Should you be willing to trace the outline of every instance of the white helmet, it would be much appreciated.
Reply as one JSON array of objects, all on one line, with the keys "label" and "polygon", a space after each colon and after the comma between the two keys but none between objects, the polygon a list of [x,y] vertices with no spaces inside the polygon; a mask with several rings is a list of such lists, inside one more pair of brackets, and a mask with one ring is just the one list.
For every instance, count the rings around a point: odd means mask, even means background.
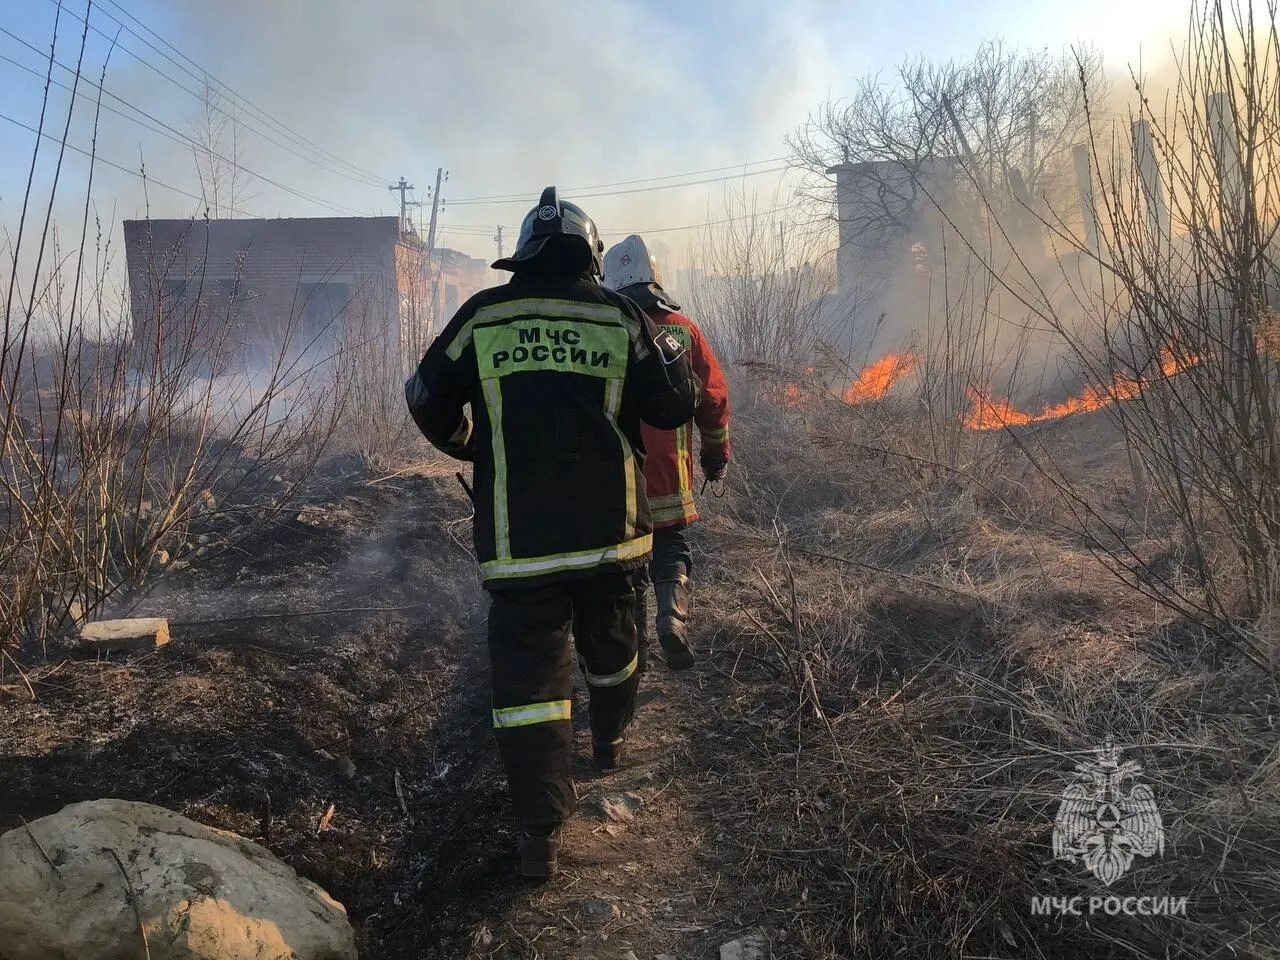
[{"label": "white helmet", "polygon": [[632,234],[607,250],[603,260],[602,285],[616,291],[624,292],[645,307],[657,306],[669,311],[679,311],[679,305],[674,303],[662,287],[661,274],[657,263],[640,235]]},{"label": "white helmet", "polygon": [[618,290],[635,284],[662,283],[658,266],[640,235],[632,234],[608,250],[604,257],[602,284],[614,290]]}]

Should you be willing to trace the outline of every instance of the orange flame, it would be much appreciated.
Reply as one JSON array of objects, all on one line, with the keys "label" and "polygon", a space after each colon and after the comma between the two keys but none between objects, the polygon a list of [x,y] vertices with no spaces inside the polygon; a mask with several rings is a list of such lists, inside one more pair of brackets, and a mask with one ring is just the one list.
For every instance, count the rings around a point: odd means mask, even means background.
[{"label": "orange flame", "polygon": [[965,390],[972,409],[963,418],[964,426],[976,430],[984,430],[999,429],[1005,426],[1024,425],[1034,421],[1032,416],[1016,409],[1006,400],[994,400],[989,394],[977,388],[970,387]]},{"label": "orange flame", "polygon": [[[780,401],[786,408],[796,408],[806,406],[808,399],[804,390],[799,383],[788,383],[784,388]],[[815,372],[815,368],[811,366],[805,368],[803,372],[806,377],[812,377]]]},{"label": "orange flame", "polygon": [[896,381],[909,374],[916,365],[916,357],[910,353],[898,354],[890,353],[864,369],[857,379],[846,388],[842,398],[845,403],[853,404],[882,399]]},{"label": "orange flame", "polygon": [[[1044,409],[1036,414],[1029,414],[1018,410],[1005,400],[994,400],[985,392],[973,387],[965,391],[972,407],[962,420],[967,428],[978,430],[989,430],[1053,420],[1072,415],[1101,409],[1111,403],[1134,398],[1156,378],[1134,378],[1118,373],[1107,387],[1087,386],[1080,395]],[[1194,355],[1180,359],[1167,350],[1162,352],[1160,376],[1166,378],[1177,374],[1200,362]]]}]

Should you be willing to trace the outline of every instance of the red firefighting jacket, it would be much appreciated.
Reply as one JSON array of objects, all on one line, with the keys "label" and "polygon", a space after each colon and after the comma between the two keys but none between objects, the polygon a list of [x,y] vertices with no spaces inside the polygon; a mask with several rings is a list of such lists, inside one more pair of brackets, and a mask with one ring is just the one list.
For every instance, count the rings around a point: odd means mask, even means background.
[{"label": "red firefighting jacket", "polygon": [[692,432],[696,423],[700,440],[699,459],[720,459],[727,463],[730,457],[730,408],[728,388],[723,372],[704,334],[692,320],[681,313],[647,305],[646,311],[660,329],[669,333],[687,349],[694,372],[703,384],[703,394],[692,421],[674,430],[660,430],[642,422],[642,432],[646,455],[644,470],[647,496],[655,529],[691,523],[699,519],[695,504]]}]

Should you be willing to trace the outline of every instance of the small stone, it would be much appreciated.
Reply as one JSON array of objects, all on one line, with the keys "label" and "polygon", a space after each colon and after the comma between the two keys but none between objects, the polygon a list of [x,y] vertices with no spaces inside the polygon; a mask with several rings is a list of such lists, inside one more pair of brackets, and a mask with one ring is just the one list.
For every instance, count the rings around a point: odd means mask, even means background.
[{"label": "small stone", "polygon": [[768,944],[763,935],[759,933],[754,933],[737,940],[721,945],[719,950],[720,960],[768,960],[769,956]]},{"label": "small stone", "polygon": [[631,950],[628,950],[622,955],[621,960],[639,960],[639,959],[635,952]]},{"label": "small stone", "polygon": [[168,566],[171,561],[171,556],[168,550],[160,549],[154,555],[154,561],[157,566]]},{"label": "small stone", "polygon": [[356,766],[349,756],[345,754],[338,758],[338,767],[340,772],[344,779],[351,780],[356,776]]},{"label": "small stone", "polygon": [[631,792],[601,798],[597,804],[603,817],[616,823],[627,823],[633,821],[636,813],[643,805],[644,801],[641,795]]},{"label": "small stone", "polygon": [[578,909],[582,917],[590,922],[603,923],[616,918],[620,914],[615,903],[600,899],[588,899],[579,902]]},{"label": "small stone", "polygon": [[87,624],[81,629],[80,639],[85,645],[107,650],[126,650],[133,651],[154,649],[167,645],[170,640],[168,621],[163,618],[130,618],[126,619],[97,621]]}]

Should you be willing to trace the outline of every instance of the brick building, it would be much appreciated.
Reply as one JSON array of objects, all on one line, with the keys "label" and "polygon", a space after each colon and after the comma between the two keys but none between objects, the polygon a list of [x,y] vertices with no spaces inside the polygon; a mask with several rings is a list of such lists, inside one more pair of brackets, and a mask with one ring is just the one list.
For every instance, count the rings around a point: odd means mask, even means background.
[{"label": "brick building", "polygon": [[167,342],[175,350],[194,330],[203,346],[220,357],[246,357],[256,348],[267,347],[268,357],[286,343],[305,350],[355,336],[397,343],[407,356],[421,353],[438,323],[433,315],[431,259],[416,234],[401,231],[399,218],[394,217],[209,220],[139,220],[123,222],[135,343]]},{"label": "brick building", "polygon": [[474,258],[455,250],[447,249],[436,249],[431,253],[432,291],[432,302],[435,316],[444,324],[468,298],[491,283],[503,282],[509,277],[503,276],[490,281],[488,263],[482,259]]}]

